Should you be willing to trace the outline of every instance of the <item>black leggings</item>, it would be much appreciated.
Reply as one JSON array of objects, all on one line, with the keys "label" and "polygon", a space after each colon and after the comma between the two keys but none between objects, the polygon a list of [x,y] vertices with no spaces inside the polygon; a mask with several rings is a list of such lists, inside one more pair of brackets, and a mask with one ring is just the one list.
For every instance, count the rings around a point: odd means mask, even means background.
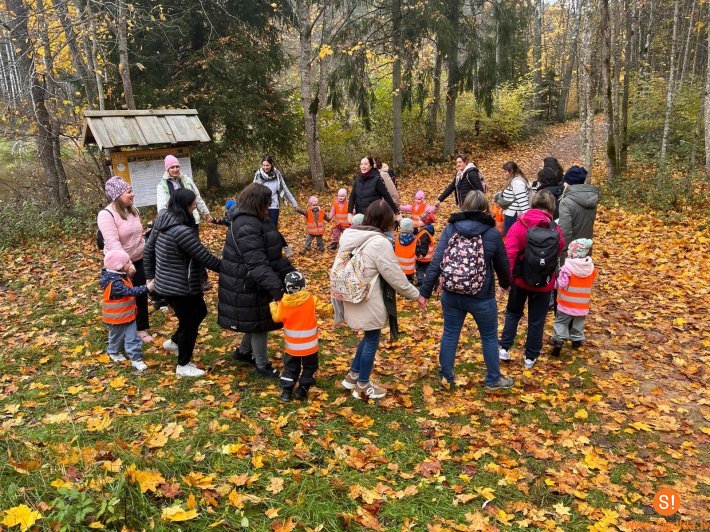
[{"label": "black leggings", "polygon": [[198,334],[198,330],[201,323],[207,315],[207,308],[202,294],[197,295],[181,296],[168,296],[165,298],[174,311],[178,319],[179,324],[178,328],[171,338],[178,346],[178,364],[182,366],[188,364],[191,360]]},{"label": "black leggings", "polygon": [[[137,312],[136,323],[136,327],[138,331],[147,331],[149,327],[148,297],[147,293],[136,297]],[[143,258],[133,263],[136,271],[132,279],[133,286],[141,286],[146,284],[146,280],[143,263]]]}]

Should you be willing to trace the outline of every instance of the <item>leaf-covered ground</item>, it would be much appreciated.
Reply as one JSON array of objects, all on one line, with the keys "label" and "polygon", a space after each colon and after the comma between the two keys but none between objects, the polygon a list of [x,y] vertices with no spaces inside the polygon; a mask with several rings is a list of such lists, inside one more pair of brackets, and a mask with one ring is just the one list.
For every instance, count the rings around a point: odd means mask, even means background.
[{"label": "leaf-covered ground", "polygon": [[[380,347],[375,373],[391,392],[376,404],[360,403],[338,386],[358,341],[357,335],[323,320],[319,382],[307,403],[280,404],[278,388],[228,360],[238,337],[220,330],[215,319],[216,289],[208,294],[210,313],[201,330],[195,362],[208,369],[207,379],[175,379],[175,359],[159,347],[177,322],[159,311],[151,314],[156,343],[144,348],[149,370],[142,375],[110,362],[104,351],[105,333],[98,315],[100,259],[88,230],[86,239],[28,245],[6,252],[0,280],[0,451],[0,524],[15,528],[205,529],[304,530],[494,530],[498,529],[631,530],[642,526],[707,527],[710,520],[708,476],[708,375],[710,286],[709,233],[691,218],[670,225],[651,214],[636,214],[608,206],[599,209],[594,257],[601,274],[595,290],[586,346],[555,361],[544,355],[532,371],[523,370],[522,359],[523,323],[511,363],[503,370],[517,381],[511,393],[488,395],[481,389],[484,368],[475,324],[467,321],[457,356],[458,387],[449,392],[438,390],[435,377],[442,320],[438,302],[431,301],[426,314],[401,301],[403,338],[397,343]],[[501,186],[500,164],[514,157],[532,177],[545,155],[556,154],[565,166],[576,162],[576,124],[553,127],[532,141],[475,157],[494,190]],[[433,198],[453,175],[450,168],[430,167],[401,180],[405,200],[421,187]],[[333,254],[299,254],[294,262],[307,273],[313,291],[327,300],[326,276]],[[653,495],[663,486],[673,487],[682,498],[678,513],[665,519],[653,509]],[[298,248],[303,240],[303,220],[290,210],[282,216],[286,237]],[[208,226],[201,234],[214,252],[221,252],[225,228]],[[280,334],[270,338],[270,352],[280,358]],[[505,301],[498,297],[501,321]]]}]

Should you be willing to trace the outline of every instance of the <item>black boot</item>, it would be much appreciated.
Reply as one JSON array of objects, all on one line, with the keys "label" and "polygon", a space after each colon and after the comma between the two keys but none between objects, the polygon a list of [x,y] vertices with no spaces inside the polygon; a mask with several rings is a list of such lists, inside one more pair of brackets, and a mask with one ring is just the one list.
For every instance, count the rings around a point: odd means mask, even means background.
[{"label": "black boot", "polygon": [[556,343],[553,347],[551,352],[550,355],[554,357],[560,357],[563,345],[563,344]]},{"label": "black boot", "polygon": [[308,388],[307,388],[303,386],[299,386],[297,387],[294,393],[294,398],[300,401],[305,400],[307,399],[308,393]]},{"label": "black boot", "polygon": [[254,366],[257,364],[254,359],[252,353],[242,353],[238,347],[232,354],[232,358],[235,362],[244,363]]},{"label": "black boot", "polygon": [[291,387],[287,387],[289,388],[283,388],[281,393],[280,400],[285,403],[293,401],[292,400],[292,392],[293,388]]},{"label": "black boot", "polygon": [[572,341],[571,346],[571,347],[576,350],[581,348],[583,344],[583,341]]}]

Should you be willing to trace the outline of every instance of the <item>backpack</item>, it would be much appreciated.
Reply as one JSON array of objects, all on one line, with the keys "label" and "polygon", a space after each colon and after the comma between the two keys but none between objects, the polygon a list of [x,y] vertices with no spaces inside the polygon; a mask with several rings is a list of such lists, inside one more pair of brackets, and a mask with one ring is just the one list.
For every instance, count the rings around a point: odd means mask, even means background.
[{"label": "backpack", "polygon": [[441,268],[442,288],[450,292],[467,295],[476,295],[483,287],[486,277],[486,271],[485,256],[482,235],[477,235],[471,238],[466,237],[457,232],[449,240],[442,259]]},{"label": "backpack", "polygon": [[[103,235],[100,229],[97,229],[96,236],[96,243],[98,250],[103,251],[105,244]],[[106,211],[110,213],[114,219],[115,221],[115,218],[112,212],[108,209],[105,208],[100,210],[104,211]]]},{"label": "backpack", "polygon": [[332,298],[336,300],[353,303],[359,303],[367,299],[371,287],[374,281],[378,276],[369,282],[365,280],[364,272],[365,268],[363,258],[362,249],[367,242],[350,251],[339,250],[330,272],[330,285]]},{"label": "backpack", "polygon": [[560,236],[557,230],[557,225],[554,221],[550,221],[549,227],[533,226],[526,231],[526,244],[522,256],[518,261],[515,268],[514,275],[522,278],[527,285],[534,287],[545,287],[553,277],[559,263],[559,248]]}]

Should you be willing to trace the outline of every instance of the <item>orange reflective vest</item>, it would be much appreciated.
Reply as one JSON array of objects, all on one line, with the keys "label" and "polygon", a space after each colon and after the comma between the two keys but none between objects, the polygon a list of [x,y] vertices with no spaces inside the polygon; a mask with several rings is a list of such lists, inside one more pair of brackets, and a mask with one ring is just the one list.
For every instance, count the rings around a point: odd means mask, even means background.
[{"label": "orange reflective vest", "polygon": [[296,306],[290,307],[280,303],[279,311],[281,322],[283,323],[284,347],[287,354],[294,356],[306,356],[318,352],[318,331],[316,317],[315,300],[311,295],[303,304]]},{"label": "orange reflective vest", "polygon": [[395,254],[398,259],[400,267],[405,275],[409,275],[415,273],[415,255],[417,239],[414,239],[409,245],[401,245],[399,238],[395,238]]},{"label": "orange reflective vest", "polygon": [[413,204],[411,207],[411,216],[410,216],[414,223],[415,227],[419,227],[423,225],[421,218],[425,213],[427,205],[425,203],[419,204],[421,205]]},{"label": "orange reflective vest", "polygon": [[323,210],[319,208],[317,212],[318,219],[315,218],[312,208],[307,210],[307,231],[309,235],[315,235],[313,236],[323,235],[325,231],[325,214]]},{"label": "orange reflective vest", "polygon": [[592,274],[587,277],[581,278],[571,274],[569,280],[569,285],[565,288],[558,288],[557,302],[559,307],[564,307],[588,313],[590,306],[591,295],[593,284],[598,275],[596,267]]},{"label": "orange reflective vest", "polygon": [[[137,308],[134,296],[125,296],[119,299],[110,299],[113,280],[106,287],[103,292],[102,301],[102,319],[104,323],[115,325],[127,324],[135,320],[137,313]],[[128,278],[122,281],[129,287],[134,287]]]},{"label": "orange reflective vest", "polygon": [[491,212],[496,224],[496,228],[500,233],[502,237],[504,234],[504,216],[501,207],[494,203],[491,208]]},{"label": "orange reflective vest", "polygon": [[426,256],[417,258],[417,262],[431,262],[434,254],[435,246],[433,234],[432,234],[426,229],[422,228],[416,238],[416,242],[418,245],[422,235],[426,234],[430,237],[430,241]]},{"label": "orange reflective vest", "polygon": [[340,226],[343,228],[347,228],[351,225],[348,219],[348,203],[347,201],[341,204],[337,200],[332,203],[332,208],[335,214],[333,219],[336,226]]}]

